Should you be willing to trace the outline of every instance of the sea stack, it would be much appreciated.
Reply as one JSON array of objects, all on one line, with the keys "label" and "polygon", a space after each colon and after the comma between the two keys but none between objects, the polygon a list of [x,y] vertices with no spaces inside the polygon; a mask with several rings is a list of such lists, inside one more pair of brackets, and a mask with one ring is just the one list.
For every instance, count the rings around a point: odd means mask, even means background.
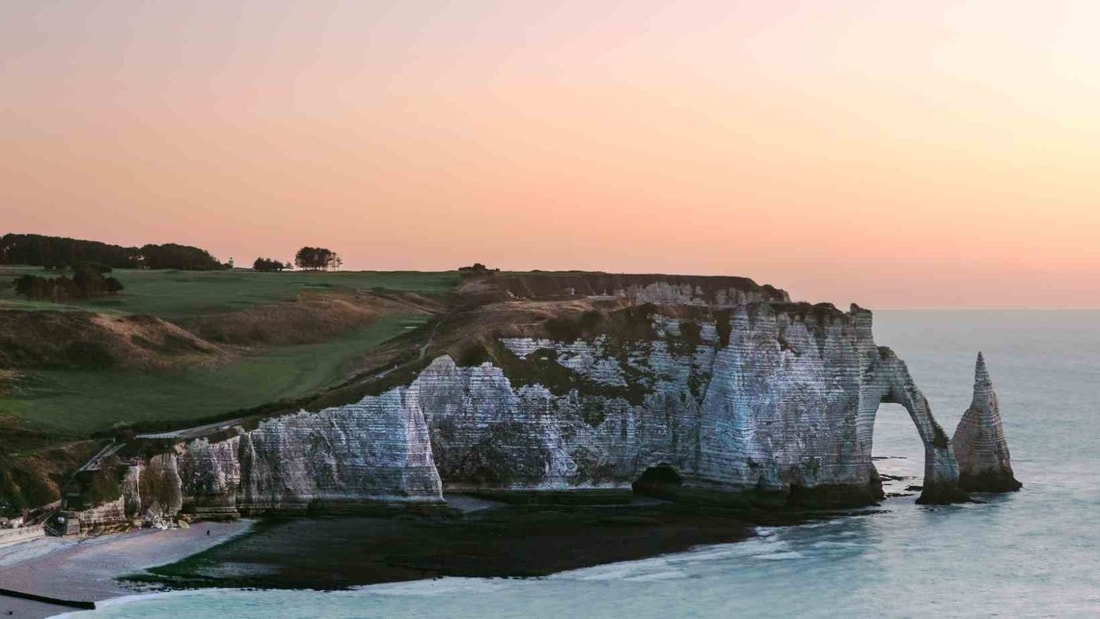
[{"label": "sea stack", "polygon": [[975,381],[972,403],[959,422],[951,442],[959,473],[959,485],[964,491],[979,492],[1006,492],[1019,490],[1023,485],[1014,478],[997,398],[983,356],[979,351],[976,364]]}]

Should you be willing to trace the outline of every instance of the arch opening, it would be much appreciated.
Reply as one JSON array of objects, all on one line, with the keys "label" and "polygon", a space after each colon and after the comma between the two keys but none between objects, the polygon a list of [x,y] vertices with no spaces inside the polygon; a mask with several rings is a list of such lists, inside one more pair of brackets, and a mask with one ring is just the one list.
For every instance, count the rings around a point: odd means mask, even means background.
[{"label": "arch opening", "polygon": [[637,480],[632,483],[632,490],[635,495],[674,500],[683,484],[683,479],[674,467],[666,463],[661,463],[647,468]]},{"label": "arch opening", "polygon": [[924,469],[925,445],[907,410],[901,404],[882,403],[876,414],[873,429],[871,449],[872,462],[882,483],[882,490],[886,498],[901,496],[920,492],[923,484],[922,477]]}]

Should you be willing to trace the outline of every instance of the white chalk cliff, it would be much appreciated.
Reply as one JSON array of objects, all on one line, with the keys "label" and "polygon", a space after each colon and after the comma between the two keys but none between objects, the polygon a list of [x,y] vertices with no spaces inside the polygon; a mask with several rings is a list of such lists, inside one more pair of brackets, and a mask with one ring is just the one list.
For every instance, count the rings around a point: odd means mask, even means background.
[{"label": "white chalk cliff", "polygon": [[960,462],[965,480],[1012,476],[995,397],[980,359],[974,402],[951,445],[901,359],[872,340],[872,312],[854,306],[846,313],[828,305],[790,304],[783,291],[709,293],[681,283],[675,287],[632,289],[625,304],[565,321],[564,332],[590,318],[601,326],[563,336],[561,326],[526,335],[500,335],[488,344],[489,358],[460,365],[449,355],[435,356],[408,382],[350,404],[272,417],[196,438],[153,437],[136,443],[117,499],[85,513],[84,519],[100,521],[145,515],[170,516],[181,511],[210,516],[337,508],[375,502],[441,503],[443,490],[483,492],[542,492],[627,491],[653,468],[675,473],[677,497],[706,501],[768,498],[797,503],[863,505],[881,499],[881,486],[871,458],[875,414],[883,401],[906,407],[925,446],[925,476],[921,502],[950,503],[968,499],[960,484]]}]

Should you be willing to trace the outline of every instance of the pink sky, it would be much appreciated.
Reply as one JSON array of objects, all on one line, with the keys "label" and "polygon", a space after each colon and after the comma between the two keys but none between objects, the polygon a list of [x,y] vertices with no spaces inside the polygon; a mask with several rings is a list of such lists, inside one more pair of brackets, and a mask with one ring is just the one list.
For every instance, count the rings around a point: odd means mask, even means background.
[{"label": "pink sky", "polygon": [[785,288],[796,298],[876,307],[1100,307],[1100,36],[1100,4],[1093,2],[968,2],[504,1],[299,2],[288,0],[93,3],[77,1],[0,4],[0,232],[39,232],[131,244],[174,241],[198,245],[242,265],[261,255],[289,259],[301,244],[330,246],[356,269],[447,269],[478,261],[498,267],[744,275]]}]

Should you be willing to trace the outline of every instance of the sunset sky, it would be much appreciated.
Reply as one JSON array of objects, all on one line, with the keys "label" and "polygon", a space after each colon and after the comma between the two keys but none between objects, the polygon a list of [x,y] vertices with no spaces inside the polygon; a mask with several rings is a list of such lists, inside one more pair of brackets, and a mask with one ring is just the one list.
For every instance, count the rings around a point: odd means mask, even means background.
[{"label": "sunset sky", "polygon": [[38,232],[133,245],[169,241],[198,245],[241,265],[261,255],[288,260],[302,244],[330,246],[354,269],[448,269],[478,261],[497,267],[743,275],[788,289],[798,299],[874,307],[1100,307],[1100,1],[941,1],[482,1],[260,0],[57,2],[13,0],[0,7],[0,232]]}]

